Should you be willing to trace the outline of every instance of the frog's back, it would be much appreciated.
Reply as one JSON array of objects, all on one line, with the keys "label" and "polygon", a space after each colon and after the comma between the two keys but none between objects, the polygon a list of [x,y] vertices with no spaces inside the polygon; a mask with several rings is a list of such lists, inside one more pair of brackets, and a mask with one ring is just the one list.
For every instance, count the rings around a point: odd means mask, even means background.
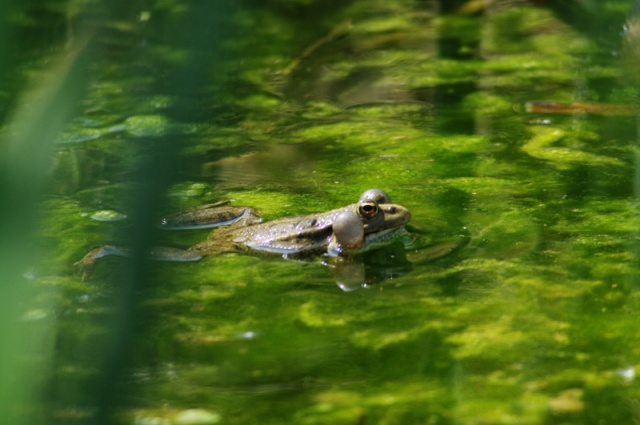
[{"label": "frog's back", "polygon": [[255,250],[283,254],[293,254],[310,253],[325,250],[329,243],[329,238],[332,232],[332,224],[336,216],[350,207],[345,207],[324,213],[305,216],[286,218],[236,229],[230,230],[229,237],[234,244],[239,244]]}]

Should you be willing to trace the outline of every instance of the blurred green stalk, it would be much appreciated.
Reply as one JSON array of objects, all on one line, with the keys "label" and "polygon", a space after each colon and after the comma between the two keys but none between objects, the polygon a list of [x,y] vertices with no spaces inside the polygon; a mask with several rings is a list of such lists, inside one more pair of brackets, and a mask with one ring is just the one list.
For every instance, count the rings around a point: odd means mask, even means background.
[{"label": "blurred green stalk", "polygon": [[[87,65],[89,61],[90,43],[86,42],[61,58],[47,73],[45,78],[18,99],[18,103],[3,126],[3,136],[0,142],[0,297],[2,304],[0,311],[0,377],[0,418],[7,424],[33,424],[36,407],[36,383],[45,373],[50,354],[33,352],[35,346],[39,348],[45,346],[38,339],[45,338],[56,326],[51,316],[41,321],[48,330],[33,325],[27,318],[27,313],[33,306],[34,287],[27,278],[29,270],[37,261],[32,230],[36,228],[38,205],[46,177],[45,172],[49,168],[53,142],[73,112],[88,83]],[[6,52],[13,41],[11,37],[11,26],[4,21],[1,35],[0,50]],[[7,75],[12,62],[3,62],[0,75]],[[2,5],[2,11],[12,10],[11,5]]]},{"label": "blurred green stalk", "polygon": [[[90,80],[89,68],[96,50],[99,28],[87,29],[79,25],[76,37],[51,68],[42,74],[47,76],[17,98],[17,105],[3,124],[0,144],[0,329],[0,421],[16,425],[45,422],[49,413],[39,390],[51,370],[50,362],[54,355],[52,344],[46,344],[56,332],[56,324],[52,314],[38,321],[37,327],[27,319],[38,291],[37,285],[28,277],[30,268],[37,263],[34,228],[37,228],[39,205],[56,139],[70,117],[76,114],[76,108],[83,96]],[[153,217],[169,183],[179,148],[170,138],[148,146],[142,144],[133,162],[132,198],[129,242],[133,255],[123,282],[115,283],[109,334],[99,342],[102,358],[97,360],[98,373],[81,383],[86,389],[88,405],[79,407],[92,414],[87,420],[92,423],[107,424],[117,422],[116,416],[127,403],[130,389],[122,386],[122,378],[128,375],[137,335],[142,331],[139,327],[141,294],[154,283],[144,254],[154,239]],[[191,99],[192,93],[200,93],[210,77],[216,54],[216,44],[223,36],[221,27],[230,5],[217,2],[201,2],[189,5],[186,13],[173,21],[174,26],[167,34],[174,46],[190,53],[189,58],[175,70],[172,90],[184,99]],[[0,65],[0,77],[10,75],[16,65],[10,53],[21,45],[12,35],[15,29],[11,20],[23,6],[15,0],[0,0],[0,7],[4,14],[0,19],[0,56],[6,59]],[[108,14],[116,15],[124,5],[112,0],[104,16],[91,16],[92,24],[100,26],[108,23]],[[177,110],[172,118],[179,121],[189,119]],[[56,306],[44,306],[47,310],[54,311]]]}]

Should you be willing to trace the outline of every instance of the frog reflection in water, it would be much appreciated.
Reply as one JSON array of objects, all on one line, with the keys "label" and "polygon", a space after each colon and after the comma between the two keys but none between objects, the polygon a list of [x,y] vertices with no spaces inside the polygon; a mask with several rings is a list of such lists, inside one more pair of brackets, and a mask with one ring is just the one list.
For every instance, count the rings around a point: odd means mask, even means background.
[{"label": "frog reflection in water", "polygon": [[[193,246],[186,251],[159,247],[152,250],[151,256],[155,259],[173,261],[194,261],[206,256],[231,252],[254,251],[280,254],[287,258],[302,258],[314,255],[327,254],[334,257],[360,253],[392,243],[405,224],[409,222],[411,215],[407,209],[392,202],[386,193],[378,189],[369,189],[363,193],[357,203],[322,213],[299,217],[281,219],[261,224],[260,214],[251,208],[227,206],[225,202],[207,205],[163,219],[161,227],[169,229],[190,229],[229,225],[210,234],[207,240]],[[100,258],[107,255],[127,255],[127,249],[107,245],[90,251],[78,264],[87,271]]]}]

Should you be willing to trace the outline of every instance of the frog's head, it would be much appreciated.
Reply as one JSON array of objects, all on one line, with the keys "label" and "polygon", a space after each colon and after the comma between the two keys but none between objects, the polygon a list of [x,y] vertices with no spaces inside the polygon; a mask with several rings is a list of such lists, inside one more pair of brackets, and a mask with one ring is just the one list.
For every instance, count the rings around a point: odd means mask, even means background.
[{"label": "frog's head", "polygon": [[358,202],[349,209],[340,213],[333,222],[331,240],[328,251],[331,255],[338,255],[344,253],[362,252],[389,244],[394,240],[398,230],[410,221],[411,213],[404,207],[392,203],[389,195],[378,189],[369,189],[362,194]]}]

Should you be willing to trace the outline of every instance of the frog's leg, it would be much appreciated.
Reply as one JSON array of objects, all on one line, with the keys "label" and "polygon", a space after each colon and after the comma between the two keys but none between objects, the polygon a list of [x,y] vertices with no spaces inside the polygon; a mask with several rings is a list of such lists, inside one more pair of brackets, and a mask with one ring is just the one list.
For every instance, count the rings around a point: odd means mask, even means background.
[{"label": "frog's leg", "polygon": [[257,211],[249,207],[237,207],[228,205],[229,201],[224,201],[205,205],[190,210],[163,218],[159,227],[166,229],[190,229],[209,228],[223,226],[232,224],[243,225],[255,224],[261,222],[261,216]]},{"label": "frog's leg", "polygon": [[[82,271],[82,280],[86,279],[97,262],[101,258],[111,255],[126,257],[131,257],[131,250],[127,248],[111,245],[106,245],[94,249],[89,252],[79,261],[74,264]],[[164,247],[153,247],[147,257],[152,260],[163,261],[183,262],[192,261],[196,261],[202,258],[198,253],[191,251],[174,248]]]},{"label": "frog's leg", "polygon": [[[233,224],[237,226],[252,224],[261,222],[260,214],[252,208],[246,207],[231,207],[228,200],[216,203],[205,205],[161,219],[160,227],[167,229],[190,229],[207,228]],[[131,257],[131,249],[112,245],[105,245],[92,250],[79,261],[75,265],[83,271],[83,281],[87,276],[93,267],[100,258],[110,255]],[[166,247],[153,247],[149,253],[148,257],[153,260],[182,262],[183,261],[196,261],[203,257],[202,253],[192,250],[184,250]],[[218,250],[208,249],[206,256],[213,252]]]}]

